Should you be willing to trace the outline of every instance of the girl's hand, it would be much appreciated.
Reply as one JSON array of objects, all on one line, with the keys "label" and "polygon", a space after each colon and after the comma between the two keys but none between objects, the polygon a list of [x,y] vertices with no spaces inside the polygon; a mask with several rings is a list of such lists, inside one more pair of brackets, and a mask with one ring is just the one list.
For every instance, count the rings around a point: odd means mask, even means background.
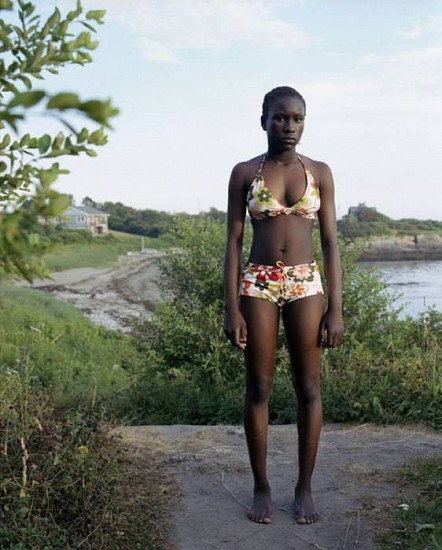
[{"label": "girl's hand", "polygon": [[224,323],[224,332],[227,338],[232,344],[240,349],[245,350],[247,343],[247,327],[244,319],[239,311],[233,314],[225,312]]},{"label": "girl's hand", "polygon": [[321,321],[319,337],[319,345],[323,347],[334,348],[342,343],[344,330],[343,321],[341,312],[335,312],[327,310]]}]

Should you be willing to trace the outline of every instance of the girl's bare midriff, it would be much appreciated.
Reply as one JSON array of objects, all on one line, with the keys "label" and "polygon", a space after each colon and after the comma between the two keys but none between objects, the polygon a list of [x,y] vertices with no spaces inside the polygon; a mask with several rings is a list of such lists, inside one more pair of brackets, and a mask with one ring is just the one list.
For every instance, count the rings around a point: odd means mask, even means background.
[{"label": "girl's bare midriff", "polygon": [[267,265],[276,265],[277,261],[281,261],[288,265],[296,265],[309,263],[314,259],[313,254],[312,227],[313,221],[302,218],[293,214],[285,215],[259,220],[253,220],[254,235],[249,260],[252,263]]}]

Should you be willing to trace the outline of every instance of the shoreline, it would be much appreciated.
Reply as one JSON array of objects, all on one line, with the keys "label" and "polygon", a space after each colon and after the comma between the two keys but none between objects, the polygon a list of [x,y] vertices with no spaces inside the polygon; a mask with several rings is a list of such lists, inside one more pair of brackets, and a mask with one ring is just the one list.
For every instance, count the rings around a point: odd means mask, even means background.
[{"label": "shoreline", "polygon": [[365,248],[357,261],[359,262],[374,261],[442,261],[442,237],[437,235],[428,234],[419,235],[399,237],[384,236],[380,237],[376,237],[368,241]]}]

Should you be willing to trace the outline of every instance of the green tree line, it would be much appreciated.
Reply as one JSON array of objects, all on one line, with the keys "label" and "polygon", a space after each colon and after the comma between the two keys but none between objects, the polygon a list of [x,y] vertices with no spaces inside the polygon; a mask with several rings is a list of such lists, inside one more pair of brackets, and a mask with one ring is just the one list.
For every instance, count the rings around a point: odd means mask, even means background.
[{"label": "green tree line", "polygon": [[[109,221],[109,229],[156,238],[169,233],[172,229],[175,216],[209,220],[222,223],[226,223],[226,212],[213,208],[195,215],[183,213],[175,214],[168,212],[151,209],[138,209],[125,205],[120,202],[107,202],[98,203],[86,196],[81,203],[83,204],[96,207],[110,214]],[[434,220],[404,219],[394,220],[376,210],[376,208],[361,205],[338,220],[338,228],[340,236],[348,241],[380,235],[412,235],[426,233],[442,234],[442,222]]]},{"label": "green tree line", "polygon": [[348,240],[353,240],[359,238],[367,238],[375,236],[388,235],[415,235],[425,233],[434,233],[442,235],[442,222],[434,220],[404,219],[394,220],[376,210],[376,208],[363,205],[351,209],[348,214],[344,215],[338,222],[338,229],[341,236]]}]

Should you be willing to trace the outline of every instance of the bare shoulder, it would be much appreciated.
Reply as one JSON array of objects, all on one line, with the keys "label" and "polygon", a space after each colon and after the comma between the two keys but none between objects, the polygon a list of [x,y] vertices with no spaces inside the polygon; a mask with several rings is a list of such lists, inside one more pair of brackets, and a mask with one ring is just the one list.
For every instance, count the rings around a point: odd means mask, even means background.
[{"label": "bare shoulder", "polygon": [[303,155],[299,155],[304,163],[306,167],[312,174],[315,180],[320,187],[333,186],[333,178],[331,170],[328,164],[322,161],[315,160]]},{"label": "bare shoulder", "polygon": [[248,160],[240,162],[233,167],[232,174],[236,174],[236,175],[244,177],[246,179],[250,178],[254,178],[264,155],[259,155]]},{"label": "bare shoulder", "polygon": [[263,155],[258,156],[253,158],[245,161],[240,162],[233,167],[231,177],[231,185],[240,186],[244,185],[248,187],[251,183],[255,177],[260,165]]}]

